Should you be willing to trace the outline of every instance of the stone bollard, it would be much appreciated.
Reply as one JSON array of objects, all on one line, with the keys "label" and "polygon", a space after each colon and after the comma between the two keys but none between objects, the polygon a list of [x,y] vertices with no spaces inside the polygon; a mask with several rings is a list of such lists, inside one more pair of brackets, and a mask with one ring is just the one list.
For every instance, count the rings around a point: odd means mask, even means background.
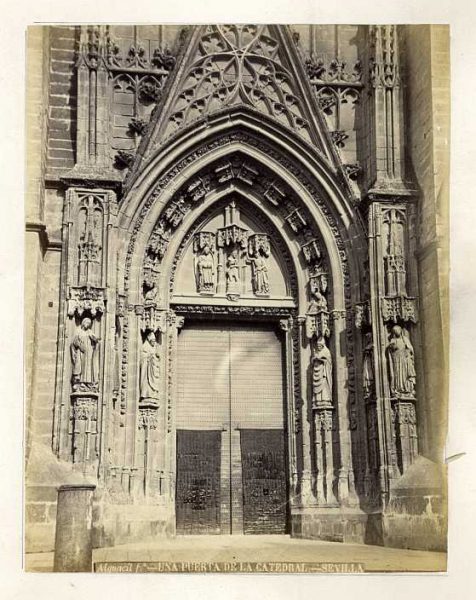
[{"label": "stone bollard", "polygon": [[73,484],[71,485],[63,485],[58,488],[54,566],[54,572],[92,572],[92,504],[93,494],[96,486],[91,484]]}]

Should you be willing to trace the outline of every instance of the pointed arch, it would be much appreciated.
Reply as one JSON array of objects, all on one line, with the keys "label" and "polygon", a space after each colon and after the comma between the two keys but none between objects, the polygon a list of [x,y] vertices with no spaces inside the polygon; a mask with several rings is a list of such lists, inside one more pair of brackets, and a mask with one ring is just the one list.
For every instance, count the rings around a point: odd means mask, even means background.
[{"label": "pointed arch", "polygon": [[[166,204],[172,200],[184,182],[189,181],[214,162],[237,153],[249,158],[260,169],[264,169],[277,183],[282,185],[310,214],[311,220],[323,237],[324,245],[330,249],[330,254],[333,258],[334,272],[347,272],[347,276],[353,278],[346,283],[357,298],[365,239],[363,223],[352,199],[342,191],[343,183],[324,161],[299,140],[283,131],[280,126],[257,117],[245,108],[241,107],[213,117],[205,128],[185,130],[167,149],[159,149],[142,168],[140,175],[125,195],[119,211],[119,224],[127,250],[123,250],[119,258],[119,265],[126,267],[123,276],[127,288],[128,271],[140,269],[141,252],[135,253],[136,242],[140,241],[141,249],[145,245]],[[345,304],[342,294],[341,308]],[[342,260],[347,263],[347,267],[342,266]]]}]

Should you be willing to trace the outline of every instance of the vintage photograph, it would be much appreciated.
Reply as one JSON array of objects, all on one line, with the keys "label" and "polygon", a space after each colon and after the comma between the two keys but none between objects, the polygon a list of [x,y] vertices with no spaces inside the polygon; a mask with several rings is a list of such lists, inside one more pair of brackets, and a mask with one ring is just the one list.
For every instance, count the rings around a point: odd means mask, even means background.
[{"label": "vintage photograph", "polygon": [[24,567],[27,572],[159,573],[314,573],[445,572],[447,563],[447,483],[444,450],[448,422],[450,28],[446,25],[370,25],[285,24],[135,25],[31,25],[26,34],[25,438]]}]

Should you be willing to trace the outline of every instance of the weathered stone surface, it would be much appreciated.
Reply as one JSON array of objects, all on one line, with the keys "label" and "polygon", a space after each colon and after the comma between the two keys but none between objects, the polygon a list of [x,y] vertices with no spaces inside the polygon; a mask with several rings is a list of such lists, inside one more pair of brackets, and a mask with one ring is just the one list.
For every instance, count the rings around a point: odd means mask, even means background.
[{"label": "weathered stone surface", "polygon": [[61,572],[90,572],[92,568],[92,508],[94,485],[78,485],[61,486],[58,490],[58,500],[56,526],[54,571]]}]

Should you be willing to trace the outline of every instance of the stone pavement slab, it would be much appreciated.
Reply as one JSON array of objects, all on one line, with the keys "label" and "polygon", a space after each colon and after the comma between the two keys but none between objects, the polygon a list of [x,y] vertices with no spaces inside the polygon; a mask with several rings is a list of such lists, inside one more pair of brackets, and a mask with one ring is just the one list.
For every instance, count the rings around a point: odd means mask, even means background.
[{"label": "stone pavement slab", "polygon": [[[174,538],[127,544],[113,547],[96,549],[93,553],[93,563],[116,562],[151,562],[172,561],[185,563],[198,562],[202,563],[225,562],[277,562],[360,563],[366,572],[441,572],[446,570],[447,557],[445,553],[400,549],[375,546],[297,539],[286,536],[202,535],[204,536],[178,536]],[[26,570],[32,572],[53,571],[53,553],[26,554]]]}]

